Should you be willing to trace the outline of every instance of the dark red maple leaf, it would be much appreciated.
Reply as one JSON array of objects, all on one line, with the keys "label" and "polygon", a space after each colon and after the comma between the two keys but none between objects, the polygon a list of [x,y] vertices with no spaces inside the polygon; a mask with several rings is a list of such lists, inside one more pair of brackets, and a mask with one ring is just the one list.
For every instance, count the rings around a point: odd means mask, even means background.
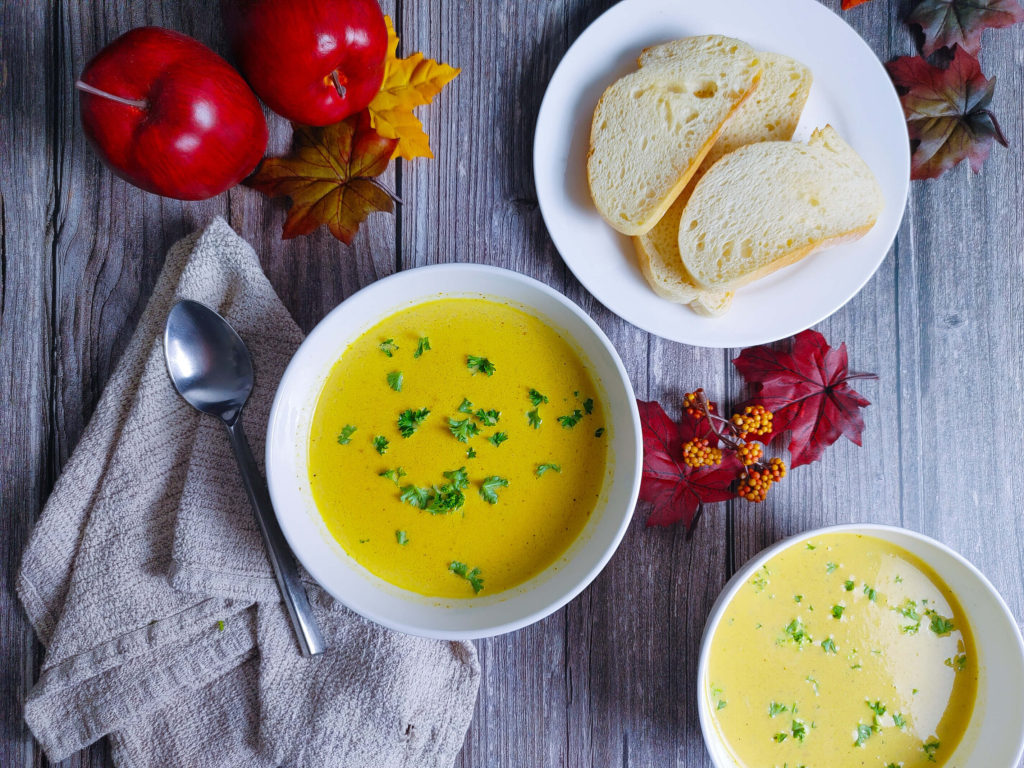
[{"label": "dark red maple leaf", "polygon": [[921,0],[907,18],[908,23],[921,27],[925,39],[922,49],[925,56],[929,56],[940,48],[957,46],[972,54],[977,54],[980,48],[982,34],[985,29],[1007,27],[1024,20],[1024,8],[1015,0]]},{"label": "dark red maple leaf", "polygon": [[986,79],[976,58],[957,47],[952,61],[946,69],[936,68],[920,57],[900,57],[886,65],[894,84],[902,93],[900,98],[907,119],[908,131],[913,147],[911,162],[911,178],[916,179],[935,178],[967,158],[975,173],[979,172],[990,151],[993,140],[1009,145],[989,107],[993,96],[995,81]]},{"label": "dark red maple leaf", "polygon": [[682,461],[682,445],[696,436],[709,439],[716,446],[718,440],[704,418],[696,419],[684,412],[679,423],[673,422],[657,401],[638,401],[644,444],[644,460],[640,499],[653,504],[653,509],[647,519],[647,526],[668,526],[681,521],[691,534],[702,504],[724,501],[734,497],[732,485],[743,466],[732,452],[726,452],[720,465],[712,467],[691,468]]},{"label": "dark red maple leaf", "polygon": [[732,362],[747,382],[755,388],[750,404],[761,404],[773,413],[773,428],[771,433],[760,438],[767,443],[787,430],[792,433],[788,448],[791,454],[791,466],[796,467],[820,459],[823,450],[844,435],[859,447],[864,424],[860,409],[871,404],[849,386],[849,380],[861,378],[878,378],[873,374],[849,374],[846,343],[832,349],[821,334],[813,330],[805,330],[795,337],[790,351],[777,351],[766,345],[744,349]]}]

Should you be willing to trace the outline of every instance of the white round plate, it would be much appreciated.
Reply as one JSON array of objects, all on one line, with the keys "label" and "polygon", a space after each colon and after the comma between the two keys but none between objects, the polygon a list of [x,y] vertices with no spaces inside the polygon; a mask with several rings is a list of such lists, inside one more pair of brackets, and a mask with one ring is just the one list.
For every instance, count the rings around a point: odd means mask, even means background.
[{"label": "white round plate", "polygon": [[[623,0],[593,22],[568,50],[548,85],[539,114],[534,143],[534,171],[540,208],[548,230],[563,259],[585,287],[610,310],[636,326],[670,340],[707,347],[738,347],[764,343],[796,334],[829,316],[853,297],[875,272],[891,246],[903,215],[909,186],[910,149],[905,120],[896,92],[880,61],[854,30],[816,0],[718,0],[702,3],[679,0]],[[885,208],[874,228],[859,241],[828,249],[739,290],[731,310],[720,318],[708,318],[657,296],[648,286],[637,265],[630,239],[603,223],[589,195],[585,166],[593,111],[606,86],[636,68],[636,58],[644,47],[688,36],[714,33],[738,38],[761,50],[777,52],[799,59],[813,71],[814,83],[794,140],[805,141],[814,128],[830,123],[870,165],[885,195]]]}]

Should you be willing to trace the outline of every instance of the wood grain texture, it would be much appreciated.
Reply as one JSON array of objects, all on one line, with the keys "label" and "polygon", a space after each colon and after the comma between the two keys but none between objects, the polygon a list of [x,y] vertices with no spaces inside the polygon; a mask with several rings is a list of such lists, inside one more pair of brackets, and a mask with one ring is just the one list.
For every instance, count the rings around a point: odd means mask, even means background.
[{"label": "wood grain texture", "polygon": [[[612,0],[392,0],[382,5],[395,19],[404,55],[421,49],[464,70],[435,103],[421,112],[436,158],[396,163],[385,179],[405,201],[394,216],[373,214],[349,249],[323,233],[288,242],[278,238],[287,205],[241,187],[203,204],[164,200],[135,189],[106,172],[82,137],[71,81],[95,51],[135,25],[156,24],[186,31],[226,55],[216,4],[190,0],[26,2],[0,4],[0,584],[0,768],[48,765],[23,724],[20,707],[42,657],[13,592],[13,575],[33,522],[85,425],[147,300],[168,245],[213,216],[222,215],[255,247],[271,281],[302,328],[309,329],[341,299],[397,269],[450,261],[488,262],[529,274],[564,292],[594,317],[620,351],[639,398],[662,400],[675,413],[683,392],[703,385],[714,399],[734,403],[744,395],[730,362],[737,350],[699,350],[651,337],[610,314],[580,286],[554,250],[538,210],[532,174],[533,129],[544,88],[569,45]],[[681,531],[645,529],[641,506],[617,554],[591,587],[564,609],[526,630],[478,643],[484,674],[476,714],[458,763],[460,768],[709,766],[695,717],[696,658],[705,615],[731,572],[768,543],[810,527],[855,520],[895,523],[936,535],[982,566],[1019,618],[1024,612],[1024,518],[1016,512],[1024,476],[1015,448],[1024,415],[1024,155],[1024,25],[985,34],[983,69],[999,79],[994,106],[1012,149],[997,148],[979,176],[962,166],[938,181],[913,183],[908,212],[890,256],[861,294],[818,328],[831,340],[848,342],[853,367],[882,377],[857,386],[870,400],[863,449],[843,441],[815,465],[796,469],[763,506],[737,502],[709,508],[690,542]],[[874,0],[844,15],[884,60],[914,51],[913,40],[898,16],[907,12],[906,0]],[[284,120],[268,114],[272,154],[285,153],[290,132]],[[103,742],[66,762],[70,766],[108,766],[108,752]]]}]

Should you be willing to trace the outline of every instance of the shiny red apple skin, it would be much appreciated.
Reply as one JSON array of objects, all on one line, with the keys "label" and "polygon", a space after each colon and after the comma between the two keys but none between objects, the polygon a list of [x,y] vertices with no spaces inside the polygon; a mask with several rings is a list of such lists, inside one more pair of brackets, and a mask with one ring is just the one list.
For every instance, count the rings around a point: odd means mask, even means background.
[{"label": "shiny red apple skin", "polygon": [[[296,123],[323,127],[338,122],[367,107],[379,90],[383,80],[387,45],[387,28],[377,0],[222,0],[221,6],[225,25],[239,67],[255,91],[271,110]],[[346,95],[341,96],[331,77],[336,72]]]},{"label": "shiny red apple skin", "polygon": [[118,175],[134,185],[159,195],[185,200],[202,200],[218,194],[238,183],[256,168],[265,151],[268,135],[266,122],[257,98],[236,70],[215,52],[191,37],[158,27],[142,27],[127,32],[104,48],[86,66],[79,81],[121,98],[145,102],[145,107],[131,106],[79,90],[80,108],[85,135],[106,164]]}]

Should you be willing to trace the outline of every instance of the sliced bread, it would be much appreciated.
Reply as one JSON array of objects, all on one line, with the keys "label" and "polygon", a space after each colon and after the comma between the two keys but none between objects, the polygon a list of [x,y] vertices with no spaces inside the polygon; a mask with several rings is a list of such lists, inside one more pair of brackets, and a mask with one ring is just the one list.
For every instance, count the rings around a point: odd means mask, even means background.
[{"label": "sliced bread", "polygon": [[590,190],[599,213],[614,228],[627,235],[645,234],[654,225],[682,191],[714,143],[727,119],[755,87],[761,72],[759,54],[743,42],[713,35],[680,40],[675,55],[651,62],[612,84],[602,95],[593,116],[587,167]]},{"label": "sliced bread", "polygon": [[[669,208],[660,221],[646,234],[633,238],[641,271],[656,294],[675,302],[687,304],[703,315],[718,316],[728,310],[732,301],[732,292],[708,291],[697,288],[682,262],[678,245],[679,223],[685,204],[697,181],[718,158],[742,146],[759,141],[789,140],[795,130],[810,90],[812,75],[807,67],[794,59],[774,53],[760,53],[763,71],[755,90],[739,107],[730,118],[686,189]],[[644,50],[639,60],[644,64],[674,55],[678,48],[677,42]]]},{"label": "sliced bread", "polygon": [[815,131],[807,144],[779,141],[755,143],[740,148],[717,161],[696,186],[681,215],[678,242],[682,263],[698,287],[717,291],[731,290],[796,262],[821,247],[858,239],[874,225],[885,203],[880,188],[869,167],[830,125]]}]

